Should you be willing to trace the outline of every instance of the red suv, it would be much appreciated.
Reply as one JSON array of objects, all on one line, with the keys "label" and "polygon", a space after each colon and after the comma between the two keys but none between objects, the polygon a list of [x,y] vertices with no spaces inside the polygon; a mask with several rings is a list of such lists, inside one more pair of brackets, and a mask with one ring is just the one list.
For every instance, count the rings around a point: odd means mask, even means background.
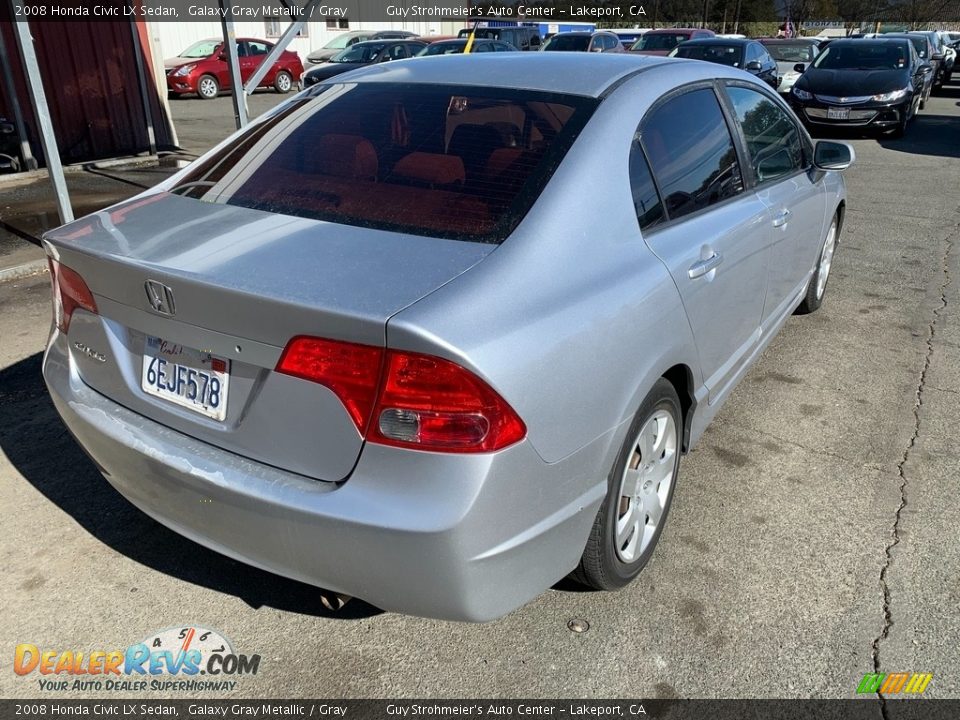
[{"label": "red suv", "polygon": [[[214,99],[222,89],[229,86],[229,71],[222,40],[213,39],[196,42],[175,58],[164,60],[168,92],[175,95],[197,93],[202,99]],[[284,51],[260,82],[260,87],[272,86],[279,94],[288,92],[303,72],[303,67],[298,55],[292,51]],[[262,40],[244,38],[236,40],[241,79],[245,84],[274,46],[270,43]]]}]

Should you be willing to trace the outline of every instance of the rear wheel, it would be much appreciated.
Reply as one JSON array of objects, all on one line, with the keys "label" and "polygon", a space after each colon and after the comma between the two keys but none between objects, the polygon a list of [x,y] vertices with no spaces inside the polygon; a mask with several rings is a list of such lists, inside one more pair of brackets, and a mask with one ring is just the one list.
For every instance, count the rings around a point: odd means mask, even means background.
[{"label": "rear wheel", "polygon": [[203,99],[207,99],[208,100],[216,98],[219,94],[219,84],[215,77],[211,75],[204,75],[198,80],[197,87],[198,95]]},{"label": "rear wheel", "polygon": [[281,94],[287,94],[291,89],[293,84],[292,77],[287,71],[279,71],[276,76],[274,82],[274,89]]},{"label": "rear wheel", "polygon": [[797,314],[807,314],[816,311],[822,304],[836,246],[839,223],[839,217],[835,215],[832,221],[823,244],[816,269],[807,287],[806,296],[796,310]]},{"label": "rear wheel", "polygon": [[672,384],[661,377],[646,397],[631,425],[627,437],[608,478],[608,493],[598,513],[578,567],[571,577],[584,585],[601,590],[614,590],[625,586],[637,576],[650,559],[664,526],[672,500],[679,466],[682,415],[678,396]]}]

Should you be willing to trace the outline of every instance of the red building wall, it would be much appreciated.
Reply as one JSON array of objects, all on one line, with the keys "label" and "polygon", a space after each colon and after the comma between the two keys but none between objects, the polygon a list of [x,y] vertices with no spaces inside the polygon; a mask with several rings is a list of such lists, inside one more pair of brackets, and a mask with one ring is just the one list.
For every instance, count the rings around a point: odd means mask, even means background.
[{"label": "red building wall", "polygon": [[[134,154],[149,151],[149,143],[134,54],[135,48],[130,21],[96,22],[43,20],[30,22],[39,66],[62,161],[67,164]],[[35,155],[41,159],[42,149],[28,94],[22,65],[12,23],[0,23],[7,52],[11,59],[14,82]],[[171,125],[154,80],[146,32],[142,21],[136,21],[140,33],[146,84],[157,145],[161,148],[172,148]],[[10,100],[0,85],[0,114],[12,119]]]}]

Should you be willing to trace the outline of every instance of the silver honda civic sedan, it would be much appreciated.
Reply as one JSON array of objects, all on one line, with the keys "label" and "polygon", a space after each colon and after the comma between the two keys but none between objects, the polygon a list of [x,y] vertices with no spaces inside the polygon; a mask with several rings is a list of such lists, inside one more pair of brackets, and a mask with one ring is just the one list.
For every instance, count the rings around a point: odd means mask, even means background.
[{"label": "silver honda civic sedan", "polygon": [[679,463],[760,353],[792,313],[816,311],[823,299],[846,207],[842,170],[854,160],[849,145],[812,141],[777,94],[743,71],[695,61],[608,54],[510,53],[403,60],[340,76],[296,95],[152,190],[45,235],[52,274],[55,317],[42,368],[47,386],[66,425],[112,485],[145,513],[186,537],[243,562],[390,610],[438,618],[486,621],[510,612],[569,574],[592,588],[615,589],[628,584],[648,562],[664,526],[678,480]]}]

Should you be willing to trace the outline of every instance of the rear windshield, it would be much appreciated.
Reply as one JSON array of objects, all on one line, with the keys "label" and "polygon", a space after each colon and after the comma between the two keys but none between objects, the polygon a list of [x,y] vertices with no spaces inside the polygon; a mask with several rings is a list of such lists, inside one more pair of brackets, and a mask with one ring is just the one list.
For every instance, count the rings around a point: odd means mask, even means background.
[{"label": "rear windshield", "polygon": [[364,42],[353,45],[330,58],[330,62],[351,63],[371,63],[381,51],[386,47],[387,43]]},{"label": "rear windshield", "polygon": [[657,33],[652,32],[644,35],[632,46],[631,50],[641,51],[670,50],[689,39],[689,34],[683,34]]},{"label": "rear windshield", "polygon": [[427,56],[464,53],[463,52],[466,45],[466,41],[453,41],[451,42],[437,42],[431,44],[417,54]]},{"label": "rear windshield", "polygon": [[307,95],[270,114],[218,152],[201,160],[171,191],[200,200],[344,224],[455,239],[502,242],[523,218],[598,104],[595,98],[494,88],[379,83],[317,85]]},{"label": "rear windshield", "polygon": [[591,38],[589,35],[569,35],[557,34],[550,38],[542,48],[545,51],[584,51],[588,48]]},{"label": "rear windshield", "polygon": [[676,57],[701,60],[727,65],[733,67],[738,67],[741,62],[741,47],[735,46],[706,44],[704,45],[681,45],[676,50]]},{"label": "rear windshield", "polygon": [[775,61],[781,62],[800,63],[807,63],[813,60],[815,56],[815,49],[813,45],[806,43],[789,44],[787,43],[765,43],[765,47]]}]

